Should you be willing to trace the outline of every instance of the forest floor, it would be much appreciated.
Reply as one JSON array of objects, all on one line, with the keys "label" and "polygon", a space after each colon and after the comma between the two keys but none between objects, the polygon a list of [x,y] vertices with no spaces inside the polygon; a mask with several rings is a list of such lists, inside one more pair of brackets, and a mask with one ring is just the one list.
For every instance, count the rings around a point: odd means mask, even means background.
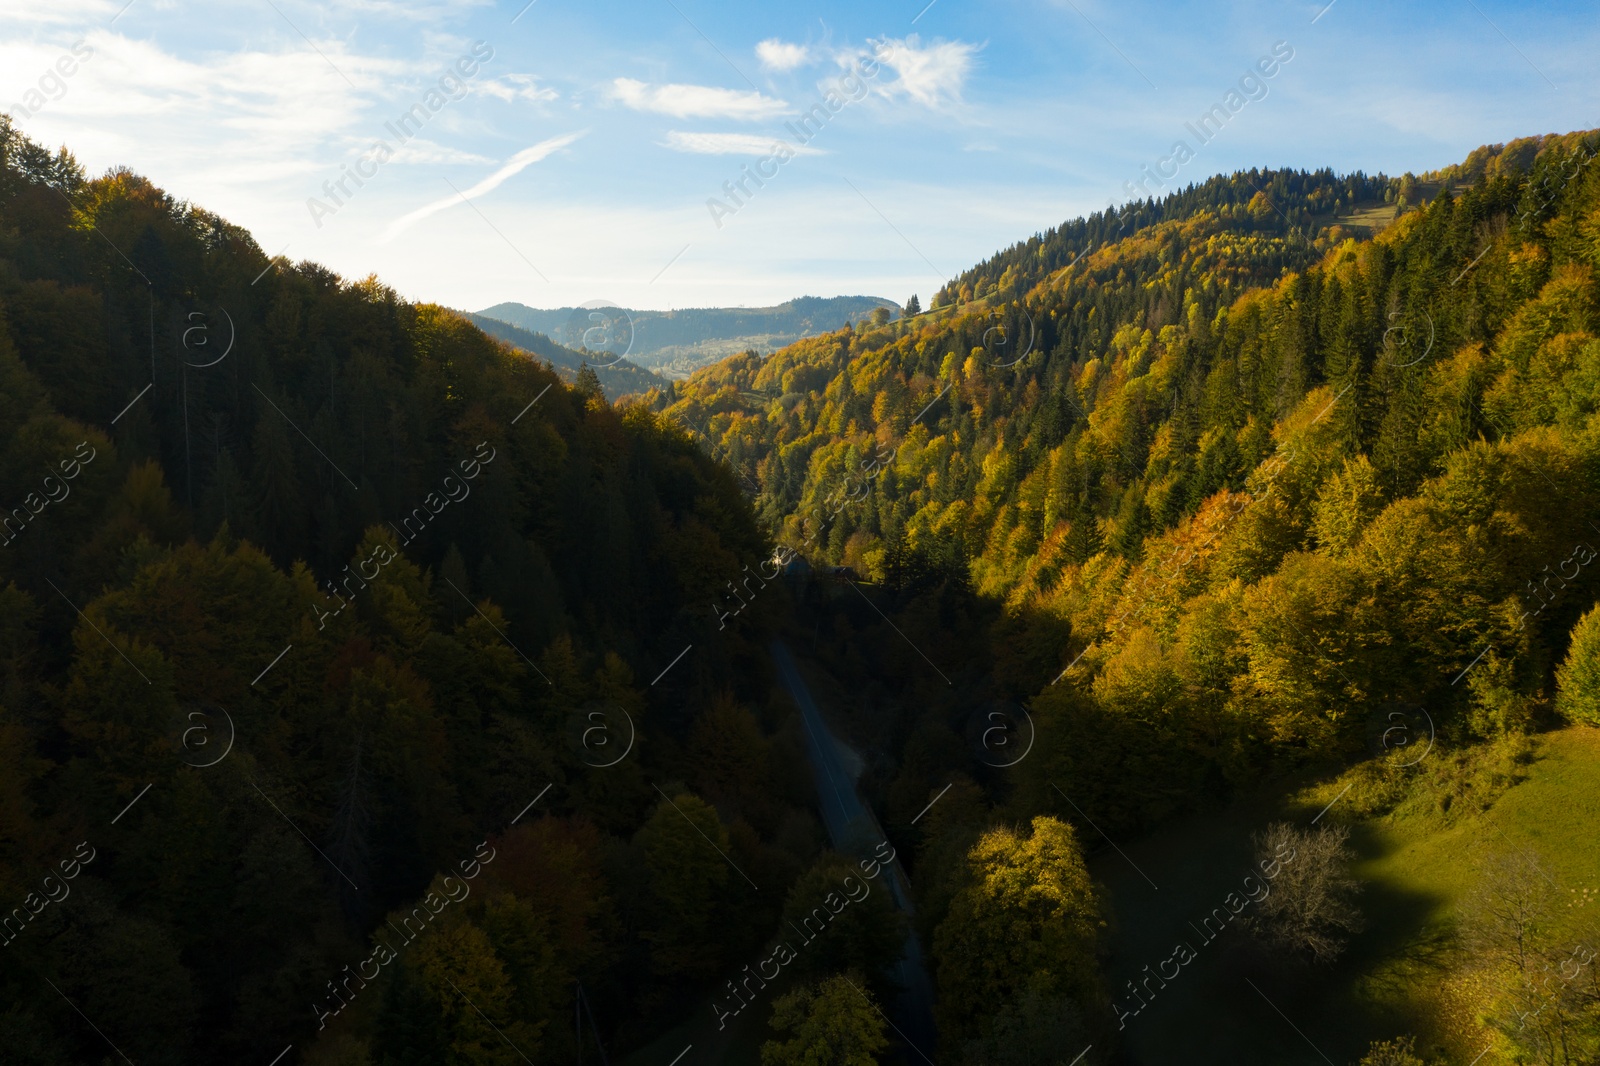
[{"label": "forest floor", "polygon": [[[1354,873],[1365,885],[1359,902],[1367,923],[1338,961],[1322,971],[1291,973],[1267,966],[1242,931],[1230,927],[1209,942],[1193,930],[1251,872],[1252,834],[1276,819],[1307,825],[1314,811],[1288,785],[1216,813],[1194,815],[1150,835],[1094,857],[1090,868],[1107,891],[1110,922],[1108,984],[1124,1011],[1140,1007],[1125,982],[1157,968],[1184,941],[1198,950],[1195,958],[1152,996],[1121,1034],[1128,1061],[1152,1066],[1180,1061],[1194,1066],[1269,1062],[1283,1066],[1326,1066],[1356,1062],[1372,1041],[1414,1033],[1419,1051],[1457,1066],[1490,1066],[1500,1061],[1496,1039],[1477,1020],[1478,991],[1463,974],[1454,930],[1460,907],[1481,879],[1484,862],[1514,851],[1538,856],[1557,886],[1559,912],[1574,934],[1591,908],[1600,874],[1600,730],[1575,726],[1538,737],[1525,778],[1505,791],[1487,811],[1445,819],[1415,803],[1402,803],[1392,814],[1346,821],[1359,857]],[[1323,791],[1331,799],[1339,786],[1331,782]]]}]

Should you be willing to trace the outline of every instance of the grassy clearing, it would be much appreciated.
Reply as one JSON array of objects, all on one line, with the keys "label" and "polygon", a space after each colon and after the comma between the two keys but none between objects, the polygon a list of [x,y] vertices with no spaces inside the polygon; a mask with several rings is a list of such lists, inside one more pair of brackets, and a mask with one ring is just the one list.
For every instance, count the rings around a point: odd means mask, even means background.
[{"label": "grassy clearing", "polygon": [[[1362,770],[1300,790],[1259,797],[1220,814],[1195,816],[1149,837],[1097,855],[1091,867],[1108,891],[1112,917],[1110,975],[1125,1007],[1137,1005],[1124,982],[1154,970],[1180,940],[1196,946],[1198,957],[1125,1023],[1124,1046],[1136,1062],[1322,1064],[1356,1062],[1372,1040],[1413,1032],[1420,1051],[1463,1066],[1496,1042],[1475,1018],[1487,992],[1463,969],[1453,930],[1459,907],[1478,881],[1484,859],[1515,848],[1531,851],[1547,866],[1571,906],[1563,911],[1573,929],[1600,908],[1583,890],[1600,887],[1600,729],[1571,728],[1537,738],[1517,780],[1487,752],[1473,762],[1438,751],[1412,771],[1408,797],[1389,814],[1361,816]],[[1189,926],[1220,904],[1249,871],[1251,833],[1278,817],[1305,824],[1331,801],[1330,819],[1344,813],[1360,858],[1355,872],[1368,886],[1360,902],[1368,923],[1339,961],[1326,971],[1286,976],[1265,966],[1236,928],[1207,943]],[[1492,1049],[1478,1066],[1501,1061]]]},{"label": "grassy clearing", "polygon": [[1360,231],[1363,236],[1372,236],[1384,229],[1396,219],[1395,205],[1378,201],[1358,203],[1348,214],[1339,217],[1334,221],[1347,229]]}]

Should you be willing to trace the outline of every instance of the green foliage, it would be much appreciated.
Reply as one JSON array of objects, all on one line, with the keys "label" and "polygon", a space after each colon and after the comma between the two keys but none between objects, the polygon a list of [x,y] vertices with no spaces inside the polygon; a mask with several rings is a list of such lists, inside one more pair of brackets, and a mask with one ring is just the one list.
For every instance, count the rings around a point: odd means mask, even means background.
[{"label": "green foliage", "polygon": [[1392,743],[1381,755],[1361,761],[1327,784],[1305,793],[1302,803],[1314,810],[1327,804],[1334,794],[1342,793],[1337,810],[1329,818],[1336,821],[1341,810],[1356,818],[1372,818],[1392,811],[1434,827],[1451,826],[1489,811],[1507,791],[1525,779],[1535,758],[1533,742],[1526,733],[1512,731],[1484,742],[1450,748],[1442,738],[1429,737],[1420,714],[1375,723],[1374,730],[1388,726]]},{"label": "green foliage", "polygon": [[525,1054],[539,1054],[538,1030],[543,1023],[531,1026],[510,1014],[513,987],[505,968],[484,932],[464,920],[438,930],[417,945],[415,955],[410,961],[437,1008],[446,1046],[442,1062],[451,1066],[507,1066],[519,1060],[518,1048]]},{"label": "green foliage", "polygon": [[1324,482],[1313,506],[1314,516],[1312,527],[1319,548],[1332,554],[1343,554],[1354,546],[1365,528],[1383,508],[1383,496],[1377,472],[1365,456],[1359,456],[1353,461],[1345,459],[1344,468]]},{"label": "green foliage", "polygon": [[443,1013],[436,995],[429,990],[413,967],[403,965],[389,982],[371,1048],[373,1066],[424,1066],[445,1061],[450,1052],[443,1022]]},{"label": "green foliage", "polygon": [[885,988],[884,974],[899,960],[905,943],[906,922],[891,898],[886,876],[865,879],[856,863],[843,856],[828,852],[794,882],[785,901],[780,936],[795,928],[810,938],[789,968],[803,980],[812,981],[846,970],[864,976],[875,988]]},{"label": "green foliage", "polygon": [[793,1034],[788,1040],[770,1040],[761,1046],[761,1066],[876,1066],[879,1054],[888,1046],[884,1020],[857,973],[849,972],[824,979],[816,985],[804,987],[774,1001],[770,1026],[781,1034]]},{"label": "green foliage", "polygon": [[1556,708],[1569,721],[1591,725],[1600,725],[1600,607],[1595,607],[1584,615],[1572,631],[1566,658],[1557,672]]},{"label": "green foliage", "polygon": [[1099,1004],[1101,993],[1095,958],[1102,918],[1073,827],[1052,817],[1035,817],[1029,833],[999,827],[984,834],[967,854],[967,883],[956,894],[933,940],[944,1032],[959,1040],[981,1035],[996,1005],[1019,1000],[1025,992],[1066,997],[1084,1009]]},{"label": "green foliage", "polygon": [[1513,732],[1491,742],[1457,750],[1435,752],[1418,765],[1418,772],[1406,810],[1425,814],[1447,824],[1487,811],[1509,789],[1525,778],[1533,758],[1532,744],[1525,734]]},{"label": "green foliage", "polygon": [[729,836],[713,808],[693,795],[683,792],[661,801],[634,839],[642,851],[648,900],[643,937],[653,945],[657,972],[664,977],[688,977],[706,979],[713,977],[722,953],[714,925],[721,909],[723,889],[733,875],[724,856],[729,851]]}]

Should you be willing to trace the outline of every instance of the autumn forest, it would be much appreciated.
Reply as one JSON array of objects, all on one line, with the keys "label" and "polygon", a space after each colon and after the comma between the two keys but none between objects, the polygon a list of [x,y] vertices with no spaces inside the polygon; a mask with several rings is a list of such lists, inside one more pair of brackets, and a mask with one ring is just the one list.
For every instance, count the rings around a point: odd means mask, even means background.
[{"label": "autumn forest", "polygon": [[1198,1062],[1426,1066],[1600,1063],[1600,842],[1600,133],[1544,134],[1481,147],[1446,169],[1393,175],[1272,169],[1238,171],[1042,230],[905,304],[761,353],[752,348],[669,381],[579,345],[402,297],[384,282],[270,255],[242,228],[124,168],[99,175],[0,122],[0,1062],[26,1064],[308,1063],[323,1066],[544,1063],[1019,1066]]}]

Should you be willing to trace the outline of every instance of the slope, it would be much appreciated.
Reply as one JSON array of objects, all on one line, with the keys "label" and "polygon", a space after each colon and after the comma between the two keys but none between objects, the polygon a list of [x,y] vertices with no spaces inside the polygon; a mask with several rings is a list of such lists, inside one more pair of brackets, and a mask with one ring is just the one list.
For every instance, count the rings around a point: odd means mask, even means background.
[{"label": "slope", "polygon": [[664,391],[670,386],[667,380],[638,366],[627,359],[614,359],[607,353],[592,357],[555,343],[542,333],[536,333],[484,315],[463,312],[464,317],[490,336],[547,361],[566,382],[576,382],[582,368],[586,366],[593,370],[607,398],[615,402],[629,396],[644,396],[653,389]]},{"label": "slope", "polygon": [[291,1046],[300,1062],[472,1061],[503,1037],[542,1061],[571,1061],[598,1034],[618,1054],[670,1026],[769,935],[789,886],[821,853],[808,786],[768,695],[759,618],[721,637],[703,607],[741,564],[771,552],[734,480],[678,426],[640,406],[613,406],[440,306],[405,302],[375,277],[349,281],[313,263],[273,262],[246,232],[124,170],[89,179],[70,155],[33,145],[0,117],[0,835],[0,1031],[6,1062],[64,1066],[114,1055],[149,1064],[250,1061]]},{"label": "slope", "polygon": [[[1428,719],[1451,773],[1490,772],[1498,746],[1561,727],[1555,674],[1575,624],[1599,599],[1592,518],[1600,498],[1600,170],[1592,131],[1489,145],[1449,172],[1395,179],[1248,171],[1121,213],[1138,227],[1118,234],[1115,214],[1064,227],[1072,241],[1040,238],[967,277],[919,319],[813,337],[763,359],[739,356],[694,374],[668,411],[699,429],[759,492],[760,515],[782,541],[814,558],[851,566],[872,582],[815,605],[816,641],[855,687],[873,802],[896,844],[918,855],[918,914],[939,972],[963,973],[964,959],[936,947],[968,935],[951,903],[969,883],[974,841],[1039,817],[1068,819],[1089,842],[1126,842],[1195,810],[1211,810],[1296,775],[1334,776],[1363,755],[1393,713]],[[1362,964],[1404,970],[1426,954],[1414,925],[1393,952]],[[1514,1023],[1497,1029],[1501,1060],[1542,1053]],[[962,1017],[941,977],[942,1007],[971,1034],[997,1036],[996,1017]],[[1024,757],[1008,763],[986,745],[1003,721]],[[1341,979],[1315,968],[1304,980],[1307,1007]],[[993,981],[995,996],[1015,996],[1023,975]],[[1090,996],[1077,1004],[1088,1018],[1110,1017]],[[1409,1015],[1420,1036],[1445,1024]],[[1112,1016],[1095,1054],[1116,1041]]]}]

